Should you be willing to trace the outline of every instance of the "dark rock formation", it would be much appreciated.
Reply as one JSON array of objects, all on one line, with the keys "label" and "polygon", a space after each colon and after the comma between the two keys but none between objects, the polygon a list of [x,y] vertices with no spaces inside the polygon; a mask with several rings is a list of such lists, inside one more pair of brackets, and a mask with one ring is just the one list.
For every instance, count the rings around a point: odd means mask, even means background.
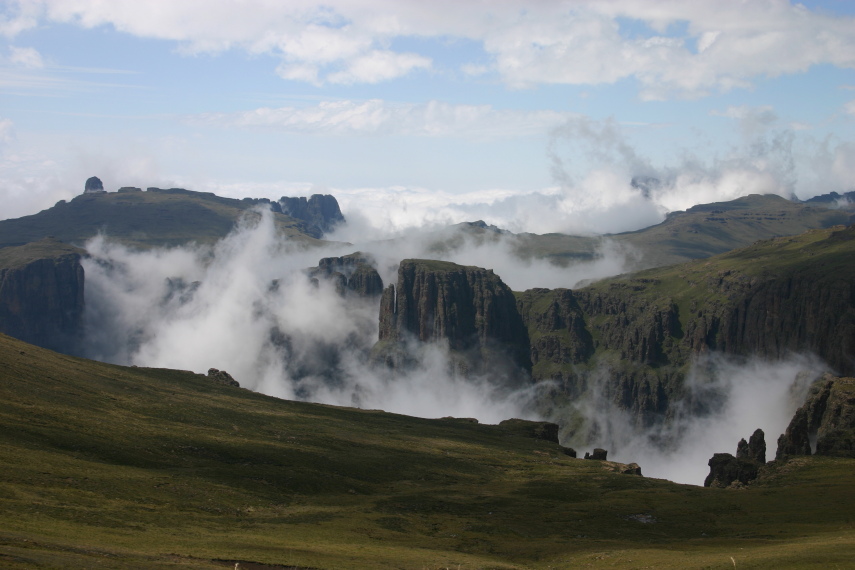
[{"label": "dark rock formation", "polygon": [[525,420],[514,418],[500,422],[499,427],[507,431],[523,436],[555,443],[559,443],[558,437],[559,427],[557,424],[549,422]]},{"label": "dark rock formation", "polygon": [[600,448],[595,448],[591,454],[586,452],[585,459],[588,459],[606,461],[607,459],[607,450]]},{"label": "dark rock formation", "polygon": [[84,190],[84,194],[97,193],[105,192],[102,182],[98,177],[93,176],[86,180]]},{"label": "dark rock formation", "polygon": [[80,261],[84,251],[47,237],[46,239],[19,247],[0,248],[0,331],[29,343],[62,352],[78,353],[82,333],[84,306],[84,271]]},{"label": "dark rock formation", "polygon": [[743,437],[738,444],[737,449],[736,458],[751,461],[763,465],[766,461],[766,453],[765,434],[761,429],[757,429],[750,437],[747,443]]},{"label": "dark rock formation", "polygon": [[785,432],[778,440],[776,459],[782,459],[789,455],[821,455],[847,457],[855,457],[855,378],[837,378],[831,375],[826,375],[813,385],[806,402],[796,412]]},{"label": "dark rock formation", "polygon": [[567,447],[563,447],[562,449],[564,454],[573,458],[577,458],[577,453],[575,449]]},{"label": "dark rock formation", "polygon": [[708,463],[710,469],[710,473],[706,478],[704,482],[704,487],[725,488],[730,486],[737,481],[745,486],[757,477],[759,465],[751,461],[739,459],[728,453],[715,453]]},{"label": "dark rock formation", "polygon": [[643,476],[641,470],[640,466],[636,463],[631,463],[626,466],[626,468],[621,471],[624,474]]},{"label": "dark rock formation", "polygon": [[228,373],[225,371],[219,370],[215,368],[211,368],[208,370],[207,377],[210,379],[219,384],[227,385],[236,387],[240,387],[239,383]]},{"label": "dark rock formation", "polygon": [[308,270],[308,275],[314,280],[330,280],[334,282],[339,293],[343,296],[349,292],[361,297],[377,297],[383,293],[383,281],[374,266],[376,263],[371,256],[358,252],[346,256],[325,258],[320,260],[318,266]]},{"label": "dark rock formation", "polygon": [[737,453],[735,457],[728,453],[715,453],[708,463],[710,471],[704,482],[704,487],[711,487],[726,488],[737,482],[745,486],[758,477],[759,468],[765,463],[765,457],[766,445],[763,430],[757,429],[750,438],[748,443],[742,438],[737,446]]},{"label": "dark rock formation", "polygon": [[420,260],[403,260],[399,267],[397,283],[386,288],[381,299],[379,343],[377,349],[388,356],[394,347],[413,340],[421,342],[446,342],[457,359],[459,370],[465,373],[504,372],[519,378],[521,371],[526,378],[531,368],[528,333],[517,310],[514,294],[491,270],[474,267],[467,267],[447,262]]},{"label": "dark rock formation", "polygon": [[281,212],[289,216],[306,222],[305,231],[314,237],[319,238],[325,233],[332,231],[336,225],[345,221],[335,196],[315,194],[309,198],[303,197],[282,197],[279,201]]}]

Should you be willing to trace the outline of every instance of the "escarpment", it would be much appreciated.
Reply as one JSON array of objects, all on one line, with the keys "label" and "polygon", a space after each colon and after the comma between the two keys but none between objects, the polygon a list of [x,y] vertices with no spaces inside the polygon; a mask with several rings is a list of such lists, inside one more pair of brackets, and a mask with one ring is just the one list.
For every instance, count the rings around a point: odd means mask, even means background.
[{"label": "escarpment", "polygon": [[459,369],[468,373],[497,372],[501,369],[513,375],[520,371],[527,373],[531,368],[528,334],[517,308],[514,294],[492,270],[462,266],[447,262],[420,260],[405,260],[400,263],[396,284],[386,288],[381,299],[379,342],[376,350],[387,363],[394,364],[394,354],[409,341],[446,343],[454,356]]},{"label": "escarpment", "polygon": [[51,238],[47,238],[24,246],[0,248],[0,331],[29,343],[62,352],[74,352],[78,350],[83,323],[84,301],[84,271],[80,261],[83,251]]},{"label": "escarpment", "polygon": [[[531,339],[530,351],[534,381],[554,380],[567,398],[576,398],[596,387],[598,396],[629,412],[639,427],[661,422],[672,412],[670,404],[684,394],[685,378],[692,363],[713,352],[745,357],[784,358],[794,353],[814,353],[843,375],[855,374],[855,264],[850,263],[855,253],[855,230],[851,227],[816,231],[790,238],[778,238],[713,258],[606,280],[575,291],[536,289],[517,294],[519,308]],[[716,403],[699,400],[693,403],[699,412]]]}]

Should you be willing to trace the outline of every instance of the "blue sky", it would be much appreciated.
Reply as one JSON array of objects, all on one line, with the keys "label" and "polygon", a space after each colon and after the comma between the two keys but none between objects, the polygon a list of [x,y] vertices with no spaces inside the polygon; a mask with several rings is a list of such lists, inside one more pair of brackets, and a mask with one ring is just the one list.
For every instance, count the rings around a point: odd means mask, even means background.
[{"label": "blue sky", "polygon": [[[537,1],[501,0],[485,3],[370,0],[225,2],[213,0],[157,1],[5,0],[0,13],[0,218],[28,215],[81,192],[86,178],[97,174],[111,191],[121,186],[178,186],[237,197],[334,193],[352,217],[370,219],[378,231],[480,218],[520,231],[621,231],[657,222],[668,211],[755,192],[808,197],[825,192],[855,190],[855,2],[615,0]],[[644,200],[628,183],[634,175],[656,176],[663,184]]]}]

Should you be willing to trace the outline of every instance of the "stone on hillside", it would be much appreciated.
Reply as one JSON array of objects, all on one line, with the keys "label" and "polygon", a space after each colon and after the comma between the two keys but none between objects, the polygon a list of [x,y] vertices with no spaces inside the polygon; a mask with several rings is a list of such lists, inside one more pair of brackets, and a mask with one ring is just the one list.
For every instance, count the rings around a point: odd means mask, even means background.
[{"label": "stone on hillside", "polygon": [[236,387],[240,386],[238,382],[228,373],[226,371],[222,371],[215,368],[210,368],[207,375],[210,379],[217,383]]},{"label": "stone on hillside", "polygon": [[588,459],[606,461],[607,459],[607,450],[600,448],[595,448],[592,453],[585,452],[585,459]]}]

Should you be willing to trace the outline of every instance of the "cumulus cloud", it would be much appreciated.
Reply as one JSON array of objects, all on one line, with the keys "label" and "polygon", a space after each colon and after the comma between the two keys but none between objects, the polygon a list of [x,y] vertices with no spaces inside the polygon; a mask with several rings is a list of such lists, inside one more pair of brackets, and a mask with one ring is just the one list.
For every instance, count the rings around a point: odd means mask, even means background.
[{"label": "cumulus cloud", "polygon": [[300,107],[261,108],[237,113],[212,113],[189,116],[184,119],[192,124],[271,129],[291,133],[326,135],[350,135],[391,136],[396,135],[437,137],[444,136],[475,138],[481,139],[525,136],[544,132],[575,114],[555,111],[522,111],[497,109],[490,105],[456,105],[434,100],[423,104],[390,102],[378,99],[363,101],[339,100],[321,102],[314,106]]},{"label": "cumulus cloud", "polygon": [[815,65],[827,64],[848,68],[855,66],[855,37],[851,17],[826,15],[789,2],[647,2],[638,0],[586,1],[570,3],[533,3],[515,0],[493,3],[487,8],[452,2],[435,3],[332,0],[319,5],[308,0],[284,3],[187,1],[146,3],[130,2],[67,2],[63,0],[18,0],[3,14],[2,31],[11,36],[44,20],[72,23],[89,28],[108,24],[128,34],[177,42],[189,53],[242,49],[252,53],[269,53],[282,58],[279,73],[285,78],[313,82],[370,83],[392,79],[436,65],[428,54],[393,49],[394,40],[413,38],[436,40],[458,38],[478,42],[487,61],[463,63],[467,69],[488,69],[511,87],[526,87],[541,84],[603,84],[633,77],[639,81],[642,98],[694,97],[751,85],[752,79],[802,72]]}]

